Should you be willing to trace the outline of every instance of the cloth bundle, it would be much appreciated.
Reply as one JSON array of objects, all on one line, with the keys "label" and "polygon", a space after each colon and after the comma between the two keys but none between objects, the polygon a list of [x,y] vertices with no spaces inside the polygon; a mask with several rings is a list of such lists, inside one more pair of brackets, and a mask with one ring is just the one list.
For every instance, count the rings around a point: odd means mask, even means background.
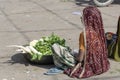
[{"label": "cloth bundle", "polygon": [[69,51],[68,49],[58,44],[53,44],[52,47],[53,50],[53,54],[54,64],[58,67],[65,70],[66,68],[75,66],[75,62],[76,64],[74,57]]},{"label": "cloth bundle", "polygon": [[120,62],[120,18],[119,16],[118,23],[117,30],[116,34],[109,32],[106,33],[106,36],[108,48],[108,56],[109,58],[113,58],[115,60]]}]

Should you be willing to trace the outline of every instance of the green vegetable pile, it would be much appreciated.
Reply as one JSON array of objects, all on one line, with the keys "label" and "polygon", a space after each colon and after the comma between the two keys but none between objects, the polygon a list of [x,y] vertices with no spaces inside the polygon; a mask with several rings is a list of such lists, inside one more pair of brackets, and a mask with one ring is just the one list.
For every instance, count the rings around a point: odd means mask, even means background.
[{"label": "green vegetable pile", "polygon": [[[52,53],[52,50],[51,46],[55,43],[60,44],[60,45],[65,47],[65,39],[63,39],[58,36],[54,34],[51,35],[46,37],[43,37],[34,44],[33,47],[36,51],[32,50],[34,51],[31,51],[30,55],[31,59],[29,60],[34,61],[39,61],[40,60],[42,56],[47,55],[52,55],[53,51]],[[31,46],[31,45],[30,44],[30,46]],[[37,51],[39,52],[36,52]]]},{"label": "green vegetable pile", "polygon": [[63,46],[65,46],[65,39],[61,39],[59,36],[52,34],[51,36],[47,37],[43,37],[38,41],[34,47],[36,50],[40,52],[44,55],[51,55],[52,53],[51,46],[55,43],[57,43]]},{"label": "green vegetable pile", "polygon": [[67,46],[65,44],[66,40],[65,42],[65,39],[62,38],[57,35],[56,35],[52,33],[50,36],[42,37],[42,38],[38,40],[34,40],[29,43],[30,44],[19,46],[21,45],[12,45],[8,47],[15,47],[20,48],[16,51],[22,51],[20,52],[25,53],[27,59],[32,62],[41,62],[39,61],[43,62],[42,61],[44,62],[46,60],[46,56],[48,61],[48,57],[49,55],[49,60],[51,60],[50,56],[51,58],[52,56],[52,52],[53,54],[52,50],[52,46],[55,42],[56,43],[64,47],[65,47],[70,51],[72,50]]}]

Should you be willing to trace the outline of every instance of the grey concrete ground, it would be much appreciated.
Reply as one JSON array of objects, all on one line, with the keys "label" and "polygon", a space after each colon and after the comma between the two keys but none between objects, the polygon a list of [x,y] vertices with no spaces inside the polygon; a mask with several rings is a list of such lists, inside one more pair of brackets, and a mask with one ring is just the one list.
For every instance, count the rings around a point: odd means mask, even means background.
[{"label": "grey concrete ground", "polygon": [[[84,7],[88,6],[89,5],[93,5],[92,2],[88,2],[83,0],[0,0],[0,80],[78,80],[75,78],[71,78],[63,74],[47,76],[42,73],[44,73],[50,68],[55,66],[51,65],[47,65],[49,66],[43,65],[30,65],[24,58],[22,54],[15,52],[16,48],[9,48],[5,46],[16,44],[21,45],[23,45],[34,39],[38,39],[44,36],[50,35],[53,32],[66,39],[67,40],[67,44],[73,49],[79,48],[78,47],[78,42],[79,34],[82,30],[83,26],[80,21],[80,16],[78,15],[74,15],[71,13],[75,12],[82,11]],[[115,2],[108,7],[99,7],[100,10],[102,14],[104,25],[105,31],[111,31],[116,32],[118,16],[120,16],[120,1],[116,0]],[[86,80],[119,80],[120,76],[120,63],[112,60],[110,60],[110,65],[111,63],[110,69],[109,71],[103,74],[89,78],[85,79]]]}]

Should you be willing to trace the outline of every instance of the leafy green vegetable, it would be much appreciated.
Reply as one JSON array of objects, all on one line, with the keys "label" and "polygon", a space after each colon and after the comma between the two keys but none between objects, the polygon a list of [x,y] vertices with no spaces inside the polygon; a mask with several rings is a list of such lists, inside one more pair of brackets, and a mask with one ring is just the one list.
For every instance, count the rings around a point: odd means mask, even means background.
[{"label": "leafy green vegetable", "polygon": [[46,37],[42,37],[42,38],[38,40],[34,40],[29,43],[29,44],[21,46],[17,45],[11,45],[11,47],[16,47],[20,48],[20,51],[24,52],[22,53],[27,53],[27,58],[31,61],[38,62],[42,59],[44,55],[47,56],[51,56],[53,52],[52,53],[52,48],[51,48],[54,43],[56,43],[60,45],[69,49],[69,47],[65,46],[65,39],[61,38],[58,36],[54,34],[51,35]]},{"label": "leafy green vegetable", "polygon": [[34,47],[36,50],[40,52],[44,55],[51,55],[52,53],[51,46],[55,43],[57,43],[63,46],[65,46],[65,39],[61,39],[59,36],[52,34],[51,36],[47,37],[43,37],[38,41]]},{"label": "leafy green vegetable", "polygon": [[[30,60],[33,61],[37,61],[41,60],[42,56],[47,55],[52,55],[53,51],[52,53],[52,48],[51,48],[54,43],[56,43],[62,46],[66,47],[65,44],[65,39],[63,39],[58,36],[54,34],[51,35],[46,37],[43,37],[39,40],[34,40],[30,42],[29,47],[30,51],[29,56],[30,54]],[[68,46],[67,48],[69,48]]]}]

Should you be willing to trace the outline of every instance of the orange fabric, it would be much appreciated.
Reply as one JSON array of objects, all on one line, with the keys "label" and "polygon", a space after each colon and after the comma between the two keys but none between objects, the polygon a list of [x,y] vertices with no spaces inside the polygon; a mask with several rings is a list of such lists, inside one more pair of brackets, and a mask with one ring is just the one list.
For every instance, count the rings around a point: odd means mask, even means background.
[{"label": "orange fabric", "polygon": [[79,49],[83,51],[85,51],[85,47],[84,40],[84,33],[82,33],[84,32],[80,33],[79,42]]}]

